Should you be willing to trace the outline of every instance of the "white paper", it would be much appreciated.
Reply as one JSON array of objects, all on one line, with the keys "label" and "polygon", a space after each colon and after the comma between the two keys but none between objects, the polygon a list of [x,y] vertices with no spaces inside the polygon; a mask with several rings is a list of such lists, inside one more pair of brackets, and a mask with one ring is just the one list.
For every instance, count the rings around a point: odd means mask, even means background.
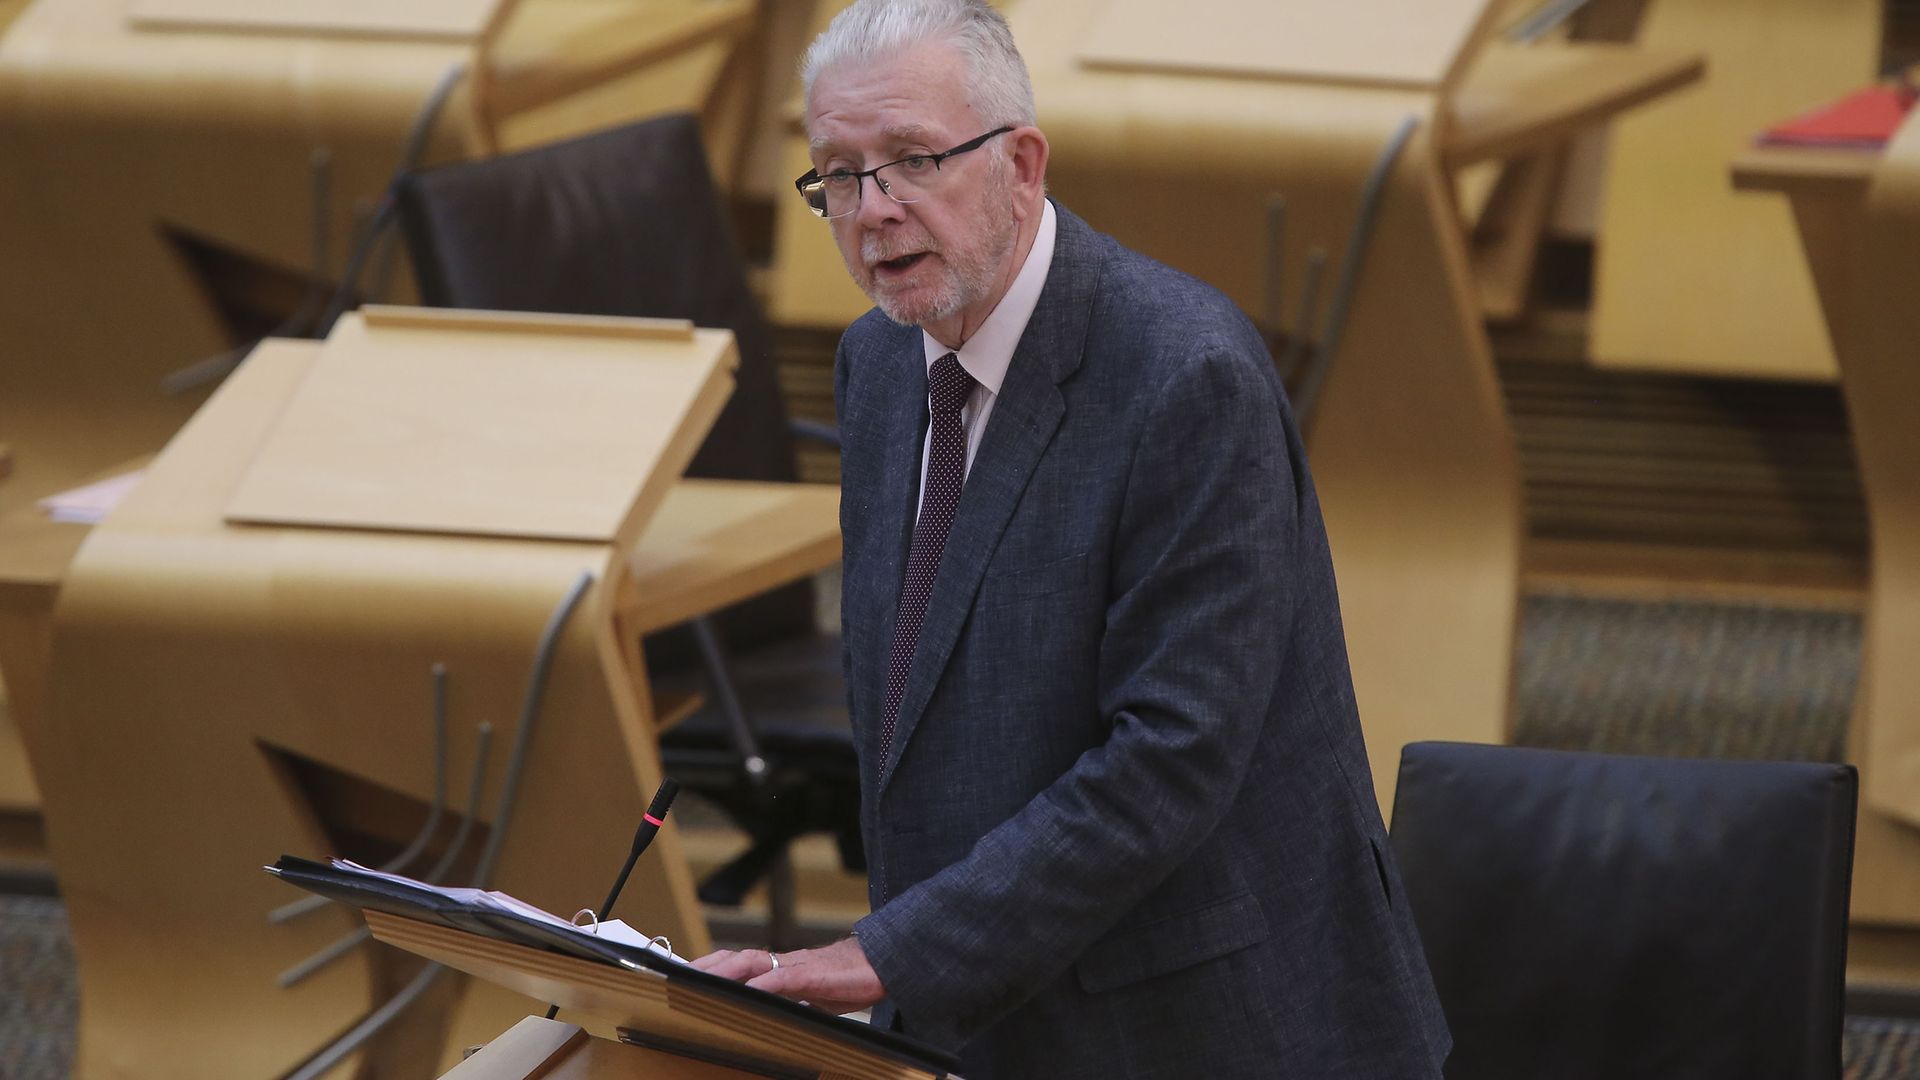
[{"label": "white paper", "polygon": [[136,470],[91,484],[42,498],[37,503],[54,521],[85,524],[99,524],[141,480],[145,470]]},{"label": "white paper", "polygon": [[593,925],[580,926],[501,891],[462,887],[437,886],[402,875],[370,868],[349,860],[335,858],[330,863],[335,867],[427,891],[457,902],[508,912],[549,924],[588,937],[595,937],[638,948],[645,948],[683,965],[689,962],[667,947],[664,939],[654,939],[632,928],[622,920],[612,919]]}]

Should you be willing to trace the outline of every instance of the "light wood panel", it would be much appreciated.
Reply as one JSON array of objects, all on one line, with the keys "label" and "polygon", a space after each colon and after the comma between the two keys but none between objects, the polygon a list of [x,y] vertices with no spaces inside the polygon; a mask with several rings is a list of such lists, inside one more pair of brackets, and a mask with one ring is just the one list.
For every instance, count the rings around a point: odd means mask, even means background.
[{"label": "light wood panel", "polygon": [[1433,90],[1447,84],[1490,23],[1498,5],[1482,0],[1431,0],[1413,5],[1393,0],[1296,0],[1286,4],[1257,0],[1192,0],[1173,6],[1157,0],[1110,0],[1088,27],[1077,53],[1082,62],[1100,68],[1236,74],[1290,80],[1370,82]]},{"label": "light wood panel", "polygon": [[[1867,801],[1920,830],[1920,672],[1908,661],[1920,647],[1920,426],[1913,423],[1912,403],[1920,400],[1920,364],[1916,364],[1916,343],[1920,343],[1920,314],[1914,299],[1920,292],[1920,115],[1914,113],[1891,142],[1866,196],[1857,248],[1835,298],[1849,304],[1844,330],[1836,335],[1842,354],[1842,378],[1869,503],[1874,557],[1874,581],[1866,631],[1869,653],[1860,696],[1874,772],[1867,777]],[[1910,894],[1920,909],[1920,832],[1914,833],[1914,882]]]},{"label": "light wood panel", "polygon": [[[0,812],[37,816],[41,802],[20,728],[43,710],[54,602],[67,568],[89,530],[86,525],[53,521],[36,507],[26,506],[0,518],[0,688],[6,692],[0,703]],[[143,467],[149,459],[142,457],[106,473],[111,476]]]},{"label": "light wood panel", "polygon": [[1525,46],[1496,41],[1485,47],[1450,100],[1453,123],[1445,147],[1446,160],[1455,168],[1490,158],[1507,158],[1553,146],[1621,112],[1670,93],[1701,78],[1707,66],[1699,50],[1659,49],[1603,43],[1551,43]]},{"label": "light wood panel", "polygon": [[32,0],[0,0],[0,35],[4,35],[10,23]]},{"label": "light wood panel", "polygon": [[837,485],[683,480],[671,489],[658,512],[641,533],[617,599],[618,611],[637,637],[728,606],[833,564],[840,558],[841,540],[838,523],[839,490]]},{"label": "light wood panel", "polygon": [[1854,198],[1862,196],[1881,159],[1880,151],[1760,146],[1735,156],[1731,169],[1734,189],[1746,191],[1771,191],[1796,196]]},{"label": "light wood panel", "polygon": [[471,42],[485,30],[501,0],[410,0],[406,3],[393,3],[386,0],[329,0],[309,2],[282,0],[268,5],[251,0],[132,0],[127,13],[134,26],[202,30],[261,30],[353,36],[422,37]]},{"label": "light wood panel", "polygon": [[1472,236],[1475,282],[1483,313],[1491,320],[1512,320],[1523,314],[1528,300],[1534,266],[1564,163],[1564,154],[1555,150],[1516,160],[1504,173],[1489,200],[1489,209],[1475,225]]},{"label": "light wood panel", "polygon": [[[813,574],[839,561],[838,485],[683,479],[670,489],[628,560],[616,593],[616,614],[627,642]],[[0,809],[38,814],[41,802],[13,716],[42,709],[52,611],[61,581],[91,526],[51,521],[36,508],[25,508],[0,520],[0,673],[13,688],[7,708],[0,709]],[[698,694],[656,699],[654,724],[663,731],[684,719],[704,703]],[[143,456],[107,472],[110,476],[142,467],[150,460]],[[274,346],[288,355],[300,354],[302,347],[287,343]]]},{"label": "light wood panel", "polygon": [[533,109],[618,80],[715,40],[731,45],[747,31],[754,16],[753,0],[680,0],[676,3],[635,4],[628,0],[571,0],[563,4],[531,5],[533,17],[508,23],[515,31],[492,50],[490,105],[502,116]]},{"label": "light wood panel", "polygon": [[1800,255],[1790,214],[1781,202],[1734,191],[1726,184],[1726,165],[1766,126],[1857,89],[1876,77],[1882,8],[1878,0],[1663,0],[1647,8],[1638,39],[1646,47],[1702,50],[1709,56],[1705,82],[1618,123],[1610,151],[1597,248],[1592,351],[1595,363],[1698,373],[1831,380],[1836,372],[1809,270]]},{"label": "light wood panel", "polygon": [[[730,393],[737,355],[726,331],[680,329],[678,340],[657,338],[647,322],[582,321],[603,331],[552,333],[548,319],[510,329],[497,319],[472,323],[464,312],[441,319],[389,321],[378,312],[366,319],[350,314],[337,324],[317,363],[243,476],[226,512],[232,521],[585,540],[602,543],[633,541],[698,445],[681,414],[659,414],[662,402],[685,402],[700,413],[715,413]],[[635,471],[635,462],[663,462],[664,472]]]}]

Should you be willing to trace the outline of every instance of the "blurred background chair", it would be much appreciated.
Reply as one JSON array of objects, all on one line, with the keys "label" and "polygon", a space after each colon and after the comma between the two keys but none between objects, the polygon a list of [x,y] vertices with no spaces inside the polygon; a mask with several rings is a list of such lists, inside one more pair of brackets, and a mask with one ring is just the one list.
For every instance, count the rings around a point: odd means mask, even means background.
[{"label": "blurred background chair", "polygon": [[1456,1044],[1445,1073],[1452,1080],[1655,1077],[1832,1078],[1840,1077],[1846,935],[1857,789],[1856,771],[1849,765],[1670,759],[1444,743],[1414,743],[1402,753],[1391,841]]},{"label": "blurred background chair", "polygon": [[[740,355],[735,392],[686,472],[691,477],[771,481],[795,480],[793,436],[834,439],[831,429],[790,422],[773,367],[769,328],[747,279],[694,116],[677,113],[530,150],[411,174],[398,185],[399,215],[423,302],[432,306],[684,319],[734,332]],[[789,943],[794,922],[792,875],[784,853],[792,839],[809,832],[832,833],[846,868],[864,872],[858,833],[858,786],[852,742],[844,729],[749,723],[732,675],[731,650],[815,633],[811,582],[800,582],[647,641],[648,665],[657,672],[681,668],[697,657],[705,672],[712,708],[661,734],[664,767],[688,788],[715,803],[751,838],[746,850],[707,876],[700,897],[709,903],[736,907],[760,880],[770,882],[769,935],[778,947]]]}]

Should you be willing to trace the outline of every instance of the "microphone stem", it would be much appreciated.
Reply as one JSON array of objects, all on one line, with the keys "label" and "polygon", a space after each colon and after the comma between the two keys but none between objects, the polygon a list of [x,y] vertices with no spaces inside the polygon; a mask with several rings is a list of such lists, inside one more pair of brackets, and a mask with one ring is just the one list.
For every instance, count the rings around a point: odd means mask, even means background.
[{"label": "microphone stem", "polygon": [[652,834],[649,834],[643,842],[635,845],[627,858],[606,898],[597,913],[596,919],[602,921],[607,919],[614,903],[627,881],[639,857],[650,843]]}]

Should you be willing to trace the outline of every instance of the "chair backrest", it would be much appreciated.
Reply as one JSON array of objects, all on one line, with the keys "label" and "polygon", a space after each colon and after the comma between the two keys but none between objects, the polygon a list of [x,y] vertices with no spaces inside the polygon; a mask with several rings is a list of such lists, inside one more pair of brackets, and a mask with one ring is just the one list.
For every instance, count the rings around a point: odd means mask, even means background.
[{"label": "chair backrest", "polygon": [[1847,920],[1857,786],[1854,767],[1830,764],[1661,759],[1448,743],[1415,743],[1403,750],[1391,834],[1406,891],[1456,1044],[1445,1074],[1452,1080],[1480,1078],[1766,1077],[1839,1078]]},{"label": "chair backrest", "polygon": [[690,114],[672,114],[529,150],[415,173],[403,179],[398,192],[400,218],[424,303],[445,307],[680,318],[734,331],[741,355],[735,392],[688,471],[692,476],[791,481],[795,475],[792,443],[771,357],[771,332],[747,284],[744,266],[710,173],[697,122]]}]

